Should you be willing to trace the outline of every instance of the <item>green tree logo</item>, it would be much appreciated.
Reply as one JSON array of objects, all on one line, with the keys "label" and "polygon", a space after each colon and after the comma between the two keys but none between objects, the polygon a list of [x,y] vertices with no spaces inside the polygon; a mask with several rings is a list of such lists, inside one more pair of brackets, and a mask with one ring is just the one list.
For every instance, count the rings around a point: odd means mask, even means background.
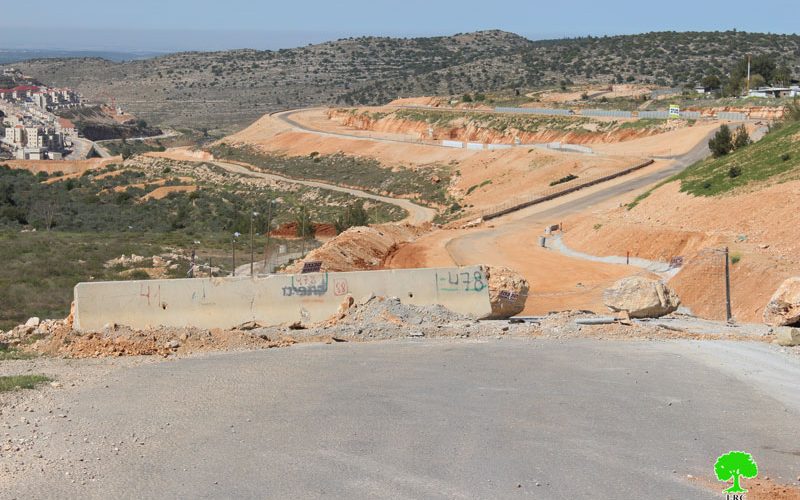
[{"label": "green tree logo", "polygon": [[717,479],[723,482],[728,482],[733,479],[733,485],[724,491],[727,493],[743,493],[748,491],[740,486],[740,477],[751,478],[755,478],[758,473],[758,466],[750,454],[740,451],[732,451],[719,457],[716,462],[714,467]]}]

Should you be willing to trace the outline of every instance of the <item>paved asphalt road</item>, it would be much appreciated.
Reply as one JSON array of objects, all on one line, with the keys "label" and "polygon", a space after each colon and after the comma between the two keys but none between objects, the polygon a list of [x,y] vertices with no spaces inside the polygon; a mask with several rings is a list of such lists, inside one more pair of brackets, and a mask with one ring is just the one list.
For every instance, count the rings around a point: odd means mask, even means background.
[{"label": "paved asphalt road", "polygon": [[77,389],[62,409],[69,417],[45,420],[38,432],[53,436],[45,454],[81,458],[69,477],[59,467],[32,471],[21,484],[0,496],[26,498],[368,498],[720,499],[723,483],[703,486],[686,478],[689,474],[711,480],[716,456],[734,449],[752,452],[763,476],[788,483],[800,470],[798,431],[800,392],[792,381],[800,380],[800,363],[765,344],[712,342],[617,342],[582,339],[565,341],[504,339],[488,341],[401,341],[366,344],[309,345],[264,351],[211,355],[126,369],[99,383]]}]

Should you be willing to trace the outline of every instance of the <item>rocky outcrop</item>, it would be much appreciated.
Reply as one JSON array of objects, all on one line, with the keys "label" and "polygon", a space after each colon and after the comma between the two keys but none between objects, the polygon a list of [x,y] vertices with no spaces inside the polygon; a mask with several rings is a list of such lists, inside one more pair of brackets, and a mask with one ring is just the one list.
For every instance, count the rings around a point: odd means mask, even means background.
[{"label": "rocky outcrop", "polygon": [[800,325],[800,277],[792,277],[785,280],[776,291],[768,303],[764,311],[764,319],[765,323],[775,326]]},{"label": "rocky outcrop", "polygon": [[489,267],[487,271],[488,282],[492,314],[486,319],[506,319],[519,314],[524,310],[526,302],[530,289],[528,281],[517,272],[505,267]]},{"label": "rocky outcrop", "polygon": [[603,296],[604,303],[611,311],[627,313],[631,318],[650,318],[663,316],[677,310],[680,304],[680,300],[676,293],[659,280],[638,276],[634,276],[617,281],[613,286],[605,290]]}]

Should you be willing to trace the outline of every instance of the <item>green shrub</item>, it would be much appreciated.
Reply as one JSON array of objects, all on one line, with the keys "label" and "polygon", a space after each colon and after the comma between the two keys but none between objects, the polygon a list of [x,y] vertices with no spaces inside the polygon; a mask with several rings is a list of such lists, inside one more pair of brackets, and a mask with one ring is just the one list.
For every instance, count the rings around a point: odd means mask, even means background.
[{"label": "green shrub", "polygon": [[708,145],[714,158],[718,158],[731,152],[734,148],[733,140],[729,126],[723,124],[714,136],[709,141]]},{"label": "green shrub", "polygon": [[0,376],[0,392],[5,392],[23,389],[32,389],[41,384],[51,381],[52,379],[43,375],[18,375],[14,376]]},{"label": "green shrub", "polygon": [[363,201],[360,201],[345,209],[344,213],[338,216],[334,224],[338,234],[352,227],[365,226],[369,225],[369,216],[364,206]]},{"label": "green shrub", "polygon": [[569,174],[569,175],[563,177],[557,180],[553,181],[551,181],[549,185],[552,186],[556,186],[556,185],[572,181],[573,180],[578,179],[578,176],[573,174]]}]

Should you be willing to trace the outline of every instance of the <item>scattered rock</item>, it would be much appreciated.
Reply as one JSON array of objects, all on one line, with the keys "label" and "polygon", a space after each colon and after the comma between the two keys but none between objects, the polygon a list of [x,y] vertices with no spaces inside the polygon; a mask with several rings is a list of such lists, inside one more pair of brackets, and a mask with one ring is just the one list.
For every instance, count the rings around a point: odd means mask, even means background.
[{"label": "scattered rock", "polygon": [[174,349],[176,349],[180,347],[181,346],[181,342],[177,340],[172,340],[167,343],[167,348]]},{"label": "scattered rock", "polygon": [[41,321],[39,317],[32,317],[27,320],[27,321],[24,326],[29,327],[37,327],[40,325]]},{"label": "scattered rock", "polygon": [[773,326],[787,326],[800,324],[800,277],[790,277],[783,282],[771,298],[764,311],[764,322]]},{"label": "scattered rock", "polygon": [[632,318],[647,318],[660,317],[676,311],[680,305],[680,300],[676,293],[659,280],[637,276],[633,276],[617,281],[612,287],[605,290],[603,296],[604,303],[611,311],[618,312],[624,311]]}]

